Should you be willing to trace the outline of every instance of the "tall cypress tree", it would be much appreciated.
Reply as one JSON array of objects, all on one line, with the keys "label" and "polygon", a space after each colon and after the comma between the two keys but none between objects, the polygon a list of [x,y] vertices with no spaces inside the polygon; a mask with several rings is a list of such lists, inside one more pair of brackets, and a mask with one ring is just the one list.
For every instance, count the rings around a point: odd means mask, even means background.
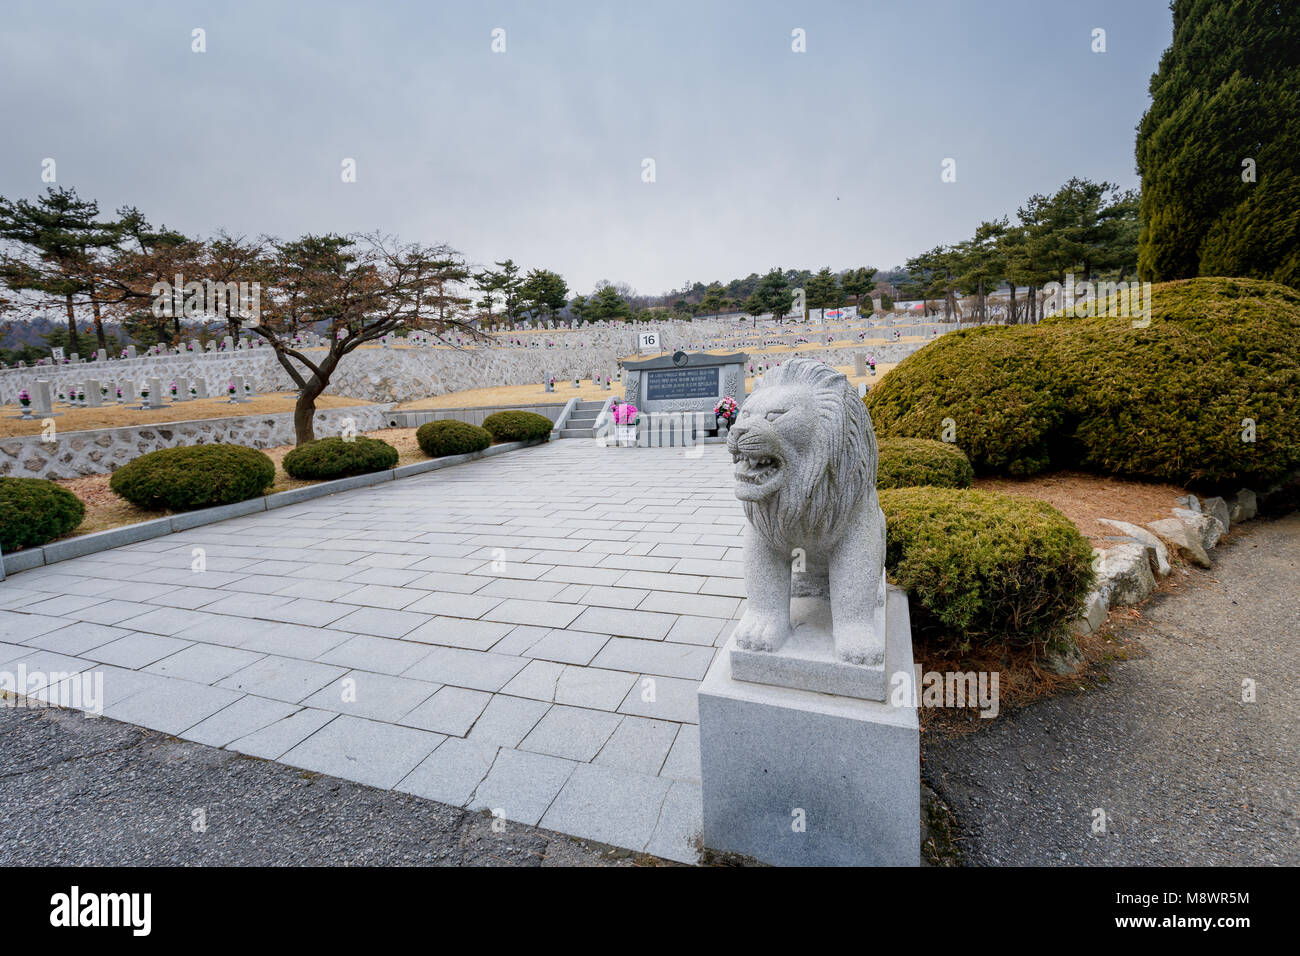
[{"label": "tall cypress tree", "polygon": [[1138,125],[1137,161],[1142,187],[1138,269],[1142,278],[1157,281],[1203,275],[1229,275],[1271,279],[1300,288],[1300,4],[1275,0],[1173,0],[1174,35],[1149,85],[1153,103]]}]

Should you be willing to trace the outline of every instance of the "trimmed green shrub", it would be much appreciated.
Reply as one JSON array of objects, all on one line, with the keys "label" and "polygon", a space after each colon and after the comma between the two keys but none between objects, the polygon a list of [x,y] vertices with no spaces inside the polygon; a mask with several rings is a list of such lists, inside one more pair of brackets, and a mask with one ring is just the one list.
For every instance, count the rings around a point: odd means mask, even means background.
[{"label": "trimmed green shrub", "polygon": [[1017,646],[1050,642],[1065,635],[1067,625],[1075,618],[1094,580],[1091,546],[1072,523],[1050,505],[1037,500],[977,490],[917,487],[883,490],[879,496],[887,527],[886,566],[896,583],[908,593],[918,629],[964,651],[977,644],[1000,643]]},{"label": "trimmed green shrub", "polygon": [[270,458],[259,450],[232,444],[212,444],[161,449],[136,458],[115,471],[110,480],[111,490],[142,509],[182,511],[233,503],[260,495],[275,481],[275,466]]},{"label": "trimmed green shrub", "polygon": [[399,457],[397,449],[382,440],[359,436],[348,440],[338,437],[329,437],[308,442],[298,446],[286,454],[282,462],[285,472],[293,478],[303,480],[330,480],[389,469],[396,465]]},{"label": "trimmed green shrub", "polygon": [[7,552],[21,548],[41,545],[76,528],[84,518],[85,506],[75,494],[49,480],[32,478],[0,477],[0,549]]},{"label": "trimmed green shrub", "polygon": [[527,441],[548,438],[554,424],[550,419],[535,413],[511,410],[494,413],[486,417],[482,425],[493,437],[496,442]]},{"label": "trimmed green shrub", "polygon": [[435,458],[469,453],[484,450],[492,444],[492,434],[484,428],[460,421],[447,419],[425,423],[416,430],[416,439],[422,451],[430,457]]},{"label": "trimmed green shrub", "polygon": [[879,460],[877,476],[877,489],[922,486],[969,488],[974,476],[973,468],[963,451],[953,444],[935,440],[910,438],[891,438],[879,440]]},{"label": "trimmed green shrub", "polygon": [[865,397],[878,437],[938,438],[948,418],[955,422],[955,436],[978,472],[1023,475],[1064,467],[1164,481],[1213,490],[1270,486],[1300,469],[1300,292],[1272,282],[1202,277],[1152,286],[1150,326],[1135,327],[1132,317],[1048,317],[1038,326],[987,327],[948,334],[904,360]]}]

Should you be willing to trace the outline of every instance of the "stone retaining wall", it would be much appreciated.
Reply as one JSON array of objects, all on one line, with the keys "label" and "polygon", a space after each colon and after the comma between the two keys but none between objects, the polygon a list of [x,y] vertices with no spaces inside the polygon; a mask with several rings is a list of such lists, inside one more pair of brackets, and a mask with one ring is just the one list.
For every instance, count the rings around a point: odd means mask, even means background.
[{"label": "stone retaining wall", "polygon": [[[63,433],[52,442],[43,442],[40,436],[26,436],[0,439],[0,475],[41,478],[70,478],[109,472],[143,454],[163,448],[214,443],[233,443],[261,449],[294,442],[293,412],[163,423]],[[371,405],[317,410],[314,420],[317,438],[340,434],[344,418],[353,418],[357,432],[386,428],[391,405]]]}]

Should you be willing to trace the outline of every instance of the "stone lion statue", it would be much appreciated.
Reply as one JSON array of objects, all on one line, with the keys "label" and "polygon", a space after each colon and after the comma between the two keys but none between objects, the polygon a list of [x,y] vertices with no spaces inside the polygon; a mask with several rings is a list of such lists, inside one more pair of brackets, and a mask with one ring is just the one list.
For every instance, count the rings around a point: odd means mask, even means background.
[{"label": "stone lion statue", "polygon": [[791,634],[791,595],[824,594],[830,597],[835,657],[852,664],[879,665],[884,655],[883,610],[884,601],[885,520],[876,495],[877,444],[863,400],[844,375],[818,361],[795,358],[766,373],[743,406],[726,442],[735,463],[735,492],[749,520],[743,550],[748,596],[746,611],[734,632],[740,648],[777,651]]}]

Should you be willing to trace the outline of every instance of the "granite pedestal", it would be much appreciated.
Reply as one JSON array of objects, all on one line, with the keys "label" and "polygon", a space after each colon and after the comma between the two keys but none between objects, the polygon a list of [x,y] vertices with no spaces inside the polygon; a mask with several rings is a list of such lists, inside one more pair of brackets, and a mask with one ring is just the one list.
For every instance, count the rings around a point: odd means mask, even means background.
[{"label": "granite pedestal", "polygon": [[913,660],[906,594],[892,586],[887,592],[885,669],[890,681],[885,700],[878,701],[738,680],[732,670],[733,638],[715,659],[698,691],[700,727],[704,846],[715,850],[738,853],[775,865],[920,865],[919,730],[915,705],[894,706],[888,698],[898,674],[911,683]]}]

